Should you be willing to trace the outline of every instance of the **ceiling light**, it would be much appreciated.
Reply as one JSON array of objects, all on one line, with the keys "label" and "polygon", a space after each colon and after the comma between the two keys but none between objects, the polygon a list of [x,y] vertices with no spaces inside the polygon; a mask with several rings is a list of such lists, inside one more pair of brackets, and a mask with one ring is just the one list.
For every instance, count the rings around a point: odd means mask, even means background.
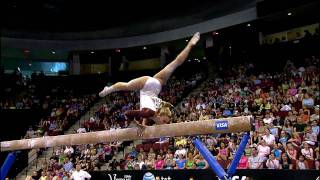
[{"label": "ceiling light", "polygon": [[219,33],[217,32],[213,32],[213,35],[219,35]]}]

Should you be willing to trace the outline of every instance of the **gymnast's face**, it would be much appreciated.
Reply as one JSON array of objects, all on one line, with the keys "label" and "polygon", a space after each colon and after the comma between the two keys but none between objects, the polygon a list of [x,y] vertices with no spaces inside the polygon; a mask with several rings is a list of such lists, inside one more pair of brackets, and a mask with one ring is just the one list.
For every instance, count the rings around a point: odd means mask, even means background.
[{"label": "gymnast's face", "polygon": [[166,124],[170,123],[170,119],[171,121],[170,117],[166,116],[160,116],[159,119],[161,124]]}]

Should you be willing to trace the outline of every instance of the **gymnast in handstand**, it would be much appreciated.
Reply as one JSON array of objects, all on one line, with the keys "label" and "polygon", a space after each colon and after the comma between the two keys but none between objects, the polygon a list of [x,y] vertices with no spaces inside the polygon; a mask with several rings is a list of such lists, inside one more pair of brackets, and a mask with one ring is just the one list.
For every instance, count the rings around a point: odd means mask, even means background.
[{"label": "gymnast in handstand", "polygon": [[[148,120],[153,120],[156,125],[170,123],[171,119],[171,112],[170,107],[174,107],[169,103],[165,102],[158,98],[158,96],[162,88],[167,82],[170,77],[177,67],[184,63],[188,56],[193,46],[196,45],[200,38],[200,33],[198,32],[193,35],[193,36],[187,45],[182,51],[176,58],[158,73],[152,77],[148,76],[143,76],[132,80],[128,82],[118,82],[111,86],[110,87],[106,86],[99,94],[100,97],[103,97],[113,92],[120,91],[129,91],[140,90],[140,110],[130,110],[126,111],[125,115],[128,119],[132,120],[136,120],[136,123],[140,126],[146,126]],[[142,119],[142,124],[137,121],[138,119]]]}]

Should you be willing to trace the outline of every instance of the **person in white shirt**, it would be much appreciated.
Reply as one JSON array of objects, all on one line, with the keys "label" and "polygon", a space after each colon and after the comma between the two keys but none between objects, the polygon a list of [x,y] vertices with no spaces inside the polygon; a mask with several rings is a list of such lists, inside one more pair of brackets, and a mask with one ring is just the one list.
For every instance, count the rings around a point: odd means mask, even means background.
[{"label": "person in white shirt", "polygon": [[184,147],[183,149],[183,145],[180,144],[178,149],[175,151],[174,158],[178,159],[179,154],[182,154],[185,158],[187,154],[187,151]]},{"label": "person in white shirt", "polygon": [[77,132],[78,133],[86,133],[86,129],[83,127],[82,127],[78,129]]},{"label": "person in white shirt", "polygon": [[257,148],[258,150],[258,156],[265,157],[267,157],[270,153],[270,147],[266,144],[265,140],[261,140],[260,142],[260,146],[259,144]]},{"label": "person in white shirt", "polygon": [[67,145],[64,151],[64,154],[73,154],[74,152],[74,150],[72,146],[69,146]]},{"label": "person in white shirt", "polygon": [[276,159],[273,153],[269,155],[269,158],[266,162],[266,167],[267,165],[268,169],[278,169],[280,168],[280,164],[278,159]]},{"label": "person in white shirt", "polygon": [[91,179],[91,175],[87,172],[83,170],[81,170],[81,166],[82,165],[78,164],[76,165],[76,169],[72,174],[70,178],[72,180],[86,180]]},{"label": "person in white shirt", "polygon": [[[157,124],[163,124],[170,123],[171,119],[171,111],[165,111],[161,112],[160,105],[161,99],[157,98],[162,88],[167,82],[170,77],[175,70],[177,68],[184,63],[188,56],[192,48],[196,45],[200,38],[200,32],[196,32],[192,37],[187,45],[179,55],[170,63],[162,69],[162,70],[152,77],[148,76],[143,76],[132,80],[128,82],[119,82],[111,86],[106,86],[99,94],[100,97],[103,97],[113,92],[122,91],[124,90],[129,91],[140,90],[140,110],[128,110],[125,114],[130,120],[143,119],[142,123],[135,121],[139,126],[146,126],[147,120],[151,119]],[[158,108],[160,111],[157,112]]]},{"label": "person in white shirt", "polygon": [[266,114],[264,120],[263,118],[263,122],[266,124],[270,124],[273,123],[274,118],[275,119],[272,115],[271,117],[271,114]]},{"label": "person in white shirt", "polygon": [[270,135],[270,130],[268,129],[265,130],[265,134],[266,135],[262,136],[263,140],[268,144],[266,145],[273,145],[275,142],[275,136],[271,134]]},{"label": "person in white shirt", "polygon": [[257,150],[256,148],[252,148],[251,152],[251,156],[248,158],[249,166],[248,168],[251,169],[262,169],[263,167],[263,163],[265,160],[265,158],[260,156],[258,156]]}]

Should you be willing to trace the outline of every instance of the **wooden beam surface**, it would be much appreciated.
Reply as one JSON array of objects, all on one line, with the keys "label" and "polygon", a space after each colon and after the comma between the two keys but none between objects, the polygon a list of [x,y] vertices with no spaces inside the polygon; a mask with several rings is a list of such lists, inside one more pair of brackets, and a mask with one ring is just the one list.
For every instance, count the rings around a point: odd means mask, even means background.
[{"label": "wooden beam surface", "polygon": [[252,120],[251,116],[243,116],[239,117],[234,117],[208,120],[187,122],[159,125],[149,126],[144,128],[143,132],[139,134],[139,128],[129,128],[113,130],[109,130],[92,132],[76,134],[72,134],[55,136],[46,136],[38,138],[26,139],[19,140],[5,141],[1,142],[1,151],[10,151],[26,149],[33,149],[40,148],[53,147],[67,145],[71,145],[92,144],[108,142],[121,141],[130,141],[144,139],[150,139],[164,137],[174,137],[179,136],[200,135],[208,134],[227,133],[231,133],[249,131],[252,129]]}]

